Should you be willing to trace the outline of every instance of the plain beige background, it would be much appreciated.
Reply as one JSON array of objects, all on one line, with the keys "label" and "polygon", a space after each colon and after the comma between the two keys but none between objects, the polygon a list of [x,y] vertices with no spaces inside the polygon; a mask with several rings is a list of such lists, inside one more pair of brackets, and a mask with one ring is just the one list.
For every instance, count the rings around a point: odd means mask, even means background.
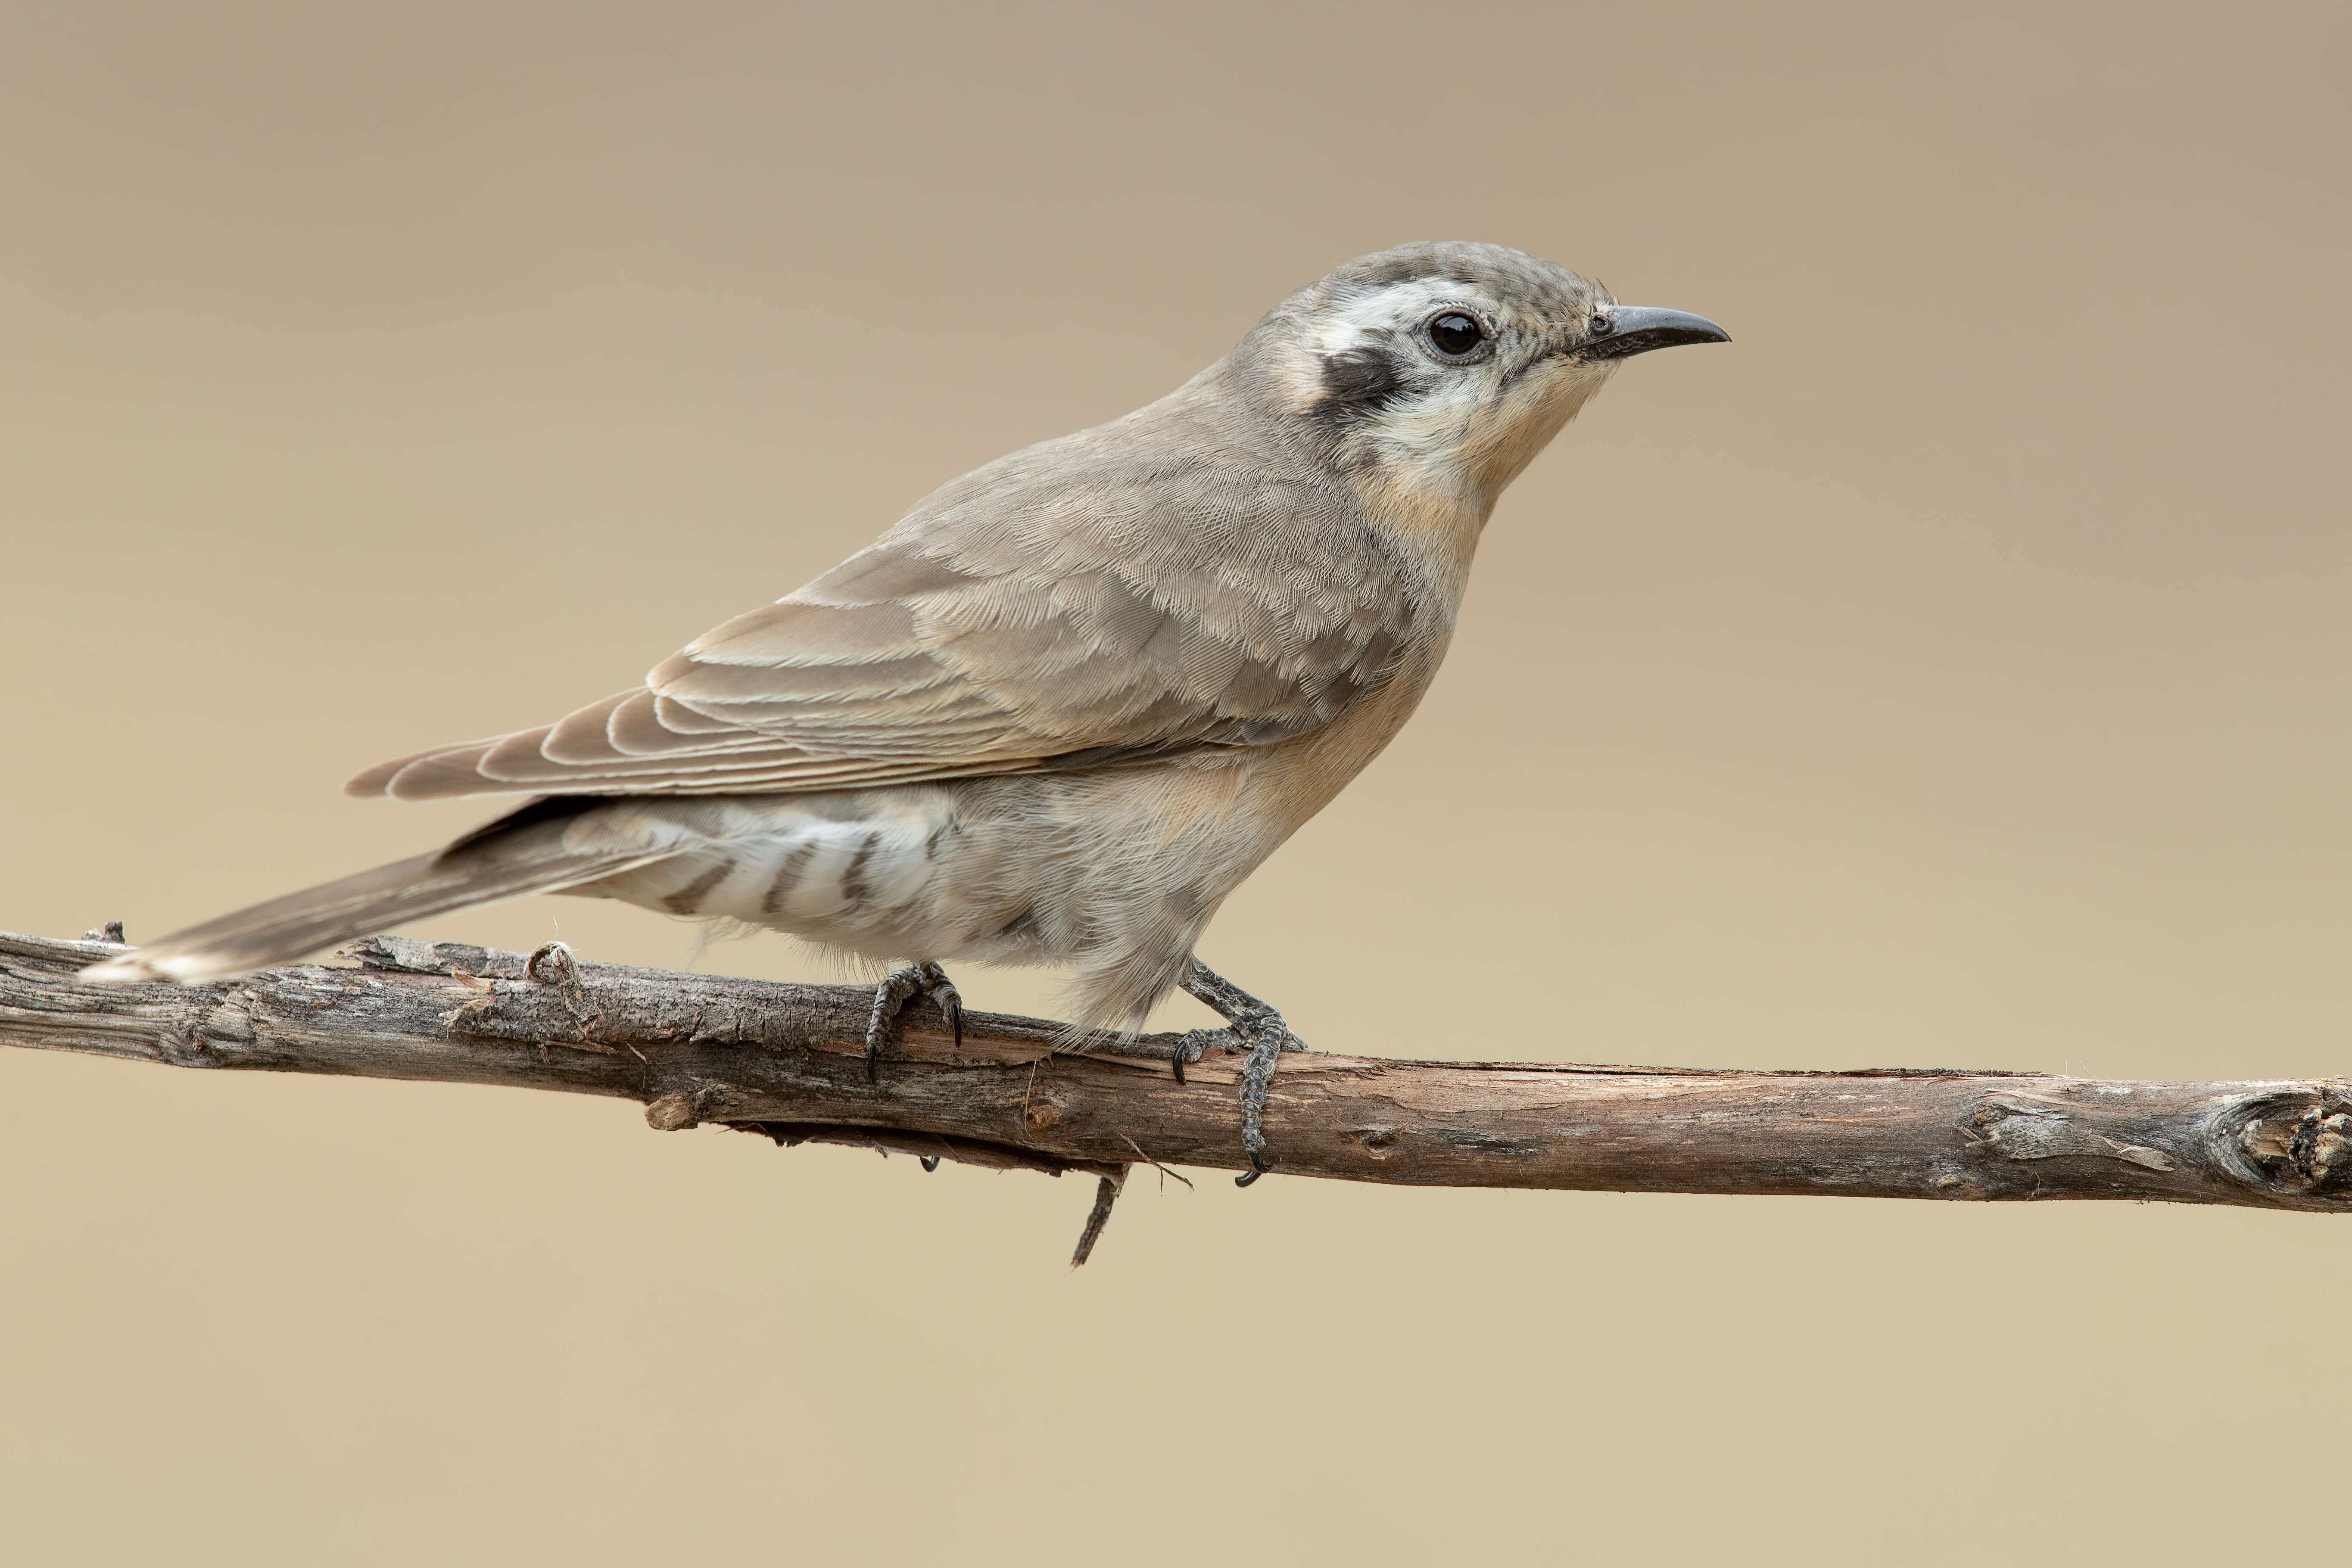
[{"label": "plain beige background", "polygon": [[[341,779],[390,753],[541,721],[621,685],[705,626],[799,585],[969,465],[1148,401],[1222,352],[1277,298],[1351,256],[1412,237],[1503,240],[1727,324],[1735,345],[1638,361],[1504,501],[1445,674],[1394,750],[1234,899],[1202,951],[1325,1045],[1376,1053],[1769,1065],[1964,1064],[2244,1078],[2347,1071],[2352,544],[2345,507],[2347,27],[2341,5],[992,5],[12,1],[0,18],[1,926],[63,936],[119,915],[135,938],[434,842],[484,813],[343,800]],[[1391,1191],[1297,1181],[1133,1188],[1089,1269],[1063,1267],[1089,1194],[1072,1184],[645,1129],[629,1105],[454,1088],[212,1076],[0,1051],[0,1532],[23,1563],[817,1563],[2182,1562],[2321,1536],[2352,1449],[2352,1231],[2325,1219],[2242,1211]],[[810,973],[781,941],[716,945],[645,912],[541,898],[432,923],[431,936],[769,976]],[[1049,1007],[1046,977],[961,974],[981,1006]]]}]

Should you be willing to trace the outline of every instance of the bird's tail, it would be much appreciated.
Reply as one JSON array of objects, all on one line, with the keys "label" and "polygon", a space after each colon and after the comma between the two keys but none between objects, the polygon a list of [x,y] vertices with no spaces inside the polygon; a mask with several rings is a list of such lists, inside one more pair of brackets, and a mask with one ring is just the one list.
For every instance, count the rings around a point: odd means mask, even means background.
[{"label": "bird's tail", "polygon": [[419,918],[530,893],[556,890],[662,858],[672,847],[614,842],[604,835],[568,833],[574,812],[550,813],[539,802],[435,852],[375,868],[217,917],[81,971],[80,978],[105,984],[165,980],[191,986],[295,960],[319,950]]}]

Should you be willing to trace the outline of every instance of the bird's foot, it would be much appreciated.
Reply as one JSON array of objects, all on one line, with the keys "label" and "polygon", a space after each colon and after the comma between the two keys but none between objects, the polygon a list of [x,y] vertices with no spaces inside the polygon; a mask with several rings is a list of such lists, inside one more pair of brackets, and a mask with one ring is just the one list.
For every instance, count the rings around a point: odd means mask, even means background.
[{"label": "bird's foot", "polygon": [[1194,959],[1181,987],[1228,1019],[1225,1030],[1192,1030],[1177,1049],[1174,1062],[1180,1082],[1185,1061],[1197,1061],[1208,1044],[1237,1044],[1247,1051],[1241,1071],[1241,1097],[1244,1147],[1251,1168],[1234,1180],[1244,1188],[1273,1168],[1266,1153],[1262,1117],[1281,1052],[1307,1050],[1273,1006],[1245,993]]},{"label": "bird's foot", "polygon": [[940,965],[927,961],[896,969],[876,987],[873,1007],[866,1039],[865,1061],[868,1082],[876,1082],[881,1051],[886,1040],[894,1041],[899,1032],[897,1022],[905,1006],[918,996],[929,994],[942,1010],[958,1051],[961,1044],[961,1008],[960,993]]}]

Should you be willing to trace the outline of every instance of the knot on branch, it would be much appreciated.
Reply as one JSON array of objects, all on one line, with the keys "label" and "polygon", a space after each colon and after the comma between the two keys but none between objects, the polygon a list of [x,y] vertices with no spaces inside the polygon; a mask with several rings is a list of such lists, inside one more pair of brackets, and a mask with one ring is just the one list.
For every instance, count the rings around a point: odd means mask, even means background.
[{"label": "knot on branch", "polygon": [[2301,1195],[2352,1190],[2352,1096],[2330,1085],[2289,1090],[2231,1103],[2213,1117],[2207,1139],[2218,1164],[2242,1181],[2265,1190]]},{"label": "knot on branch", "polygon": [[535,949],[525,962],[526,977],[542,984],[577,987],[581,982],[581,972],[577,959],[568,944],[559,941],[551,941]]},{"label": "knot on branch", "polygon": [[657,1097],[646,1105],[645,1115],[648,1125],[656,1131],[675,1131],[690,1130],[699,1125],[701,1109],[698,1095],[683,1092],[673,1092]]}]

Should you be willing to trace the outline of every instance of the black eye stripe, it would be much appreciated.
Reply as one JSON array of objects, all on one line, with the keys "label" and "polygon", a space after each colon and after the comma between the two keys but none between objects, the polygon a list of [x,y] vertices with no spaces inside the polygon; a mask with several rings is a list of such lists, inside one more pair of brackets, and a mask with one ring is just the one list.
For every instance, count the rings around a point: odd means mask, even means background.
[{"label": "black eye stripe", "polygon": [[1442,353],[1457,359],[1475,351],[1486,340],[1485,328],[1474,318],[1459,310],[1439,314],[1427,324],[1426,332],[1433,345]]},{"label": "black eye stripe", "polygon": [[1385,354],[1360,350],[1355,353],[1331,356],[1324,361],[1323,382],[1326,397],[1356,406],[1377,406],[1395,393],[1401,385],[1394,365]]},{"label": "black eye stripe", "polygon": [[1322,394],[1310,410],[1319,420],[1342,424],[1377,413],[1399,394],[1404,384],[1391,356],[1371,347],[1325,358],[1322,368]]}]

